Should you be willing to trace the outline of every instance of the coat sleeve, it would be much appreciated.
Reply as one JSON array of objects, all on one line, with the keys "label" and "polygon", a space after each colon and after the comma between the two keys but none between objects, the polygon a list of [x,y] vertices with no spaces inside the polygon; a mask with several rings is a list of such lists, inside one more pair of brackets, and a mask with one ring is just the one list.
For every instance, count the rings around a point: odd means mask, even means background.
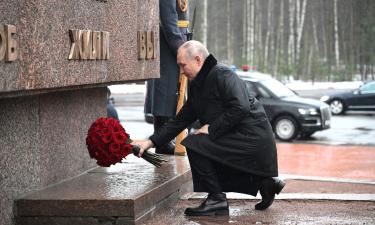
[{"label": "coat sleeve", "polygon": [[228,132],[236,126],[242,120],[250,114],[250,106],[248,92],[247,94],[245,83],[235,74],[231,72],[226,72],[223,74],[218,74],[217,85],[220,96],[223,100],[224,104],[224,109],[223,113],[212,122],[209,127],[209,137],[213,140]]},{"label": "coat sleeve", "polygon": [[189,125],[194,122],[197,118],[195,114],[191,105],[191,103],[188,98],[188,100],[183,106],[180,111],[176,116],[177,117],[172,118],[156,131],[155,131],[153,135],[148,138],[153,142],[155,146],[160,146],[166,143],[174,138],[181,132]]},{"label": "coat sleeve", "polygon": [[167,42],[169,47],[175,55],[177,55],[177,51],[178,49],[184,42],[185,41],[178,26],[177,27],[178,17],[177,8],[176,4],[176,0],[160,0],[159,2],[160,18],[160,25],[161,27],[160,32],[162,32]]}]

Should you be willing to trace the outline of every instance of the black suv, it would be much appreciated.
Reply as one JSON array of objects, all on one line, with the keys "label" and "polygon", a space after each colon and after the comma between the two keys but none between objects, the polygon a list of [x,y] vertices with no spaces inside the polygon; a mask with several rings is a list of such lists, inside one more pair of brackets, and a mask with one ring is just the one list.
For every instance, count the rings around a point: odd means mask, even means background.
[{"label": "black suv", "polygon": [[270,77],[271,76],[256,72],[250,72],[236,71],[237,75],[245,81],[247,86],[263,106],[270,121],[277,138],[283,141],[290,141],[300,136],[305,138],[311,136],[314,132],[330,128],[331,111],[328,105],[320,101],[301,97],[280,82]]}]

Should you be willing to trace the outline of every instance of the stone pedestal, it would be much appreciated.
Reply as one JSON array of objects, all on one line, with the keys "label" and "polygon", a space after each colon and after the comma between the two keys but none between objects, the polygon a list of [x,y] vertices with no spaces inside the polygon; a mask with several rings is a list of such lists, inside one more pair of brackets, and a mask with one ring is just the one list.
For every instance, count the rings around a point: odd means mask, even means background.
[{"label": "stone pedestal", "polygon": [[[88,128],[94,120],[101,116],[106,116],[106,85],[158,77],[159,72],[158,45],[154,46],[156,51],[155,58],[147,59],[139,59],[139,46],[138,33],[143,32],[154,32],[154,42],[158,44],[159,20],[158,0],[141,1],[137,0],[121,1],[78,0],[50,1],[30,0],[26,1],[0,1],[0,155],[0,225],[13,225],[13,200],[27,193],[41,189],[82,173],[96,165],[89,158],[85,144],[85,139]],[[97,52],[99,47],[95,49],[87,41],[93,41],[93,34],[81,38],[79,44],[72,36],[72,30],[99,32],[106,32],[109,37],[104,45],[108,47],[106,57],[91,59],[86,59],[82,52],[75,58],[69,58],[72,50]],[[11,53],[11,58],[5,50]],[[83,45],[77,49],[77,45]]]},{"label": "stone pedestal", "polygon": [[191,177],[187,156],[169,156],[169,162],[158,168],[141,159],[129,155],[123,164],[117,164],[108,168],[97,168],[75,178],[33,193],[17,200],[15,206],[17,213],[17,224],[21,225],[82,224],[89,225],[112,224],[126,225],[133,224],[140,224],[152,216],[157,209],[164,208],[171,208],[180,195],[192,190]]}]

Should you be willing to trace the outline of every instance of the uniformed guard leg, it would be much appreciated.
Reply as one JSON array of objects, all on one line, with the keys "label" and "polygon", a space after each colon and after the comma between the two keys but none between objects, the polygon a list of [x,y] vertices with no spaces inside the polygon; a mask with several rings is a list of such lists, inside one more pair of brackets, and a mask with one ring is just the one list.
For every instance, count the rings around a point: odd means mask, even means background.
[{"label": "uniformed guard leg", "polygon": [[[175,146],[173,142],[171,141],[166,144],[162,146],[156,148],[155,151],[156,153],[161,154],[168,154],[172,155],[174,154]],[[154,126],[154,131],[156,131],[162,126],[169,120],[169,117],[159,116],[154,116],[154,122],[153,120]]]},{"label": "uniformed guard leg", "polygon": [[217,175],[215,167],[212,161],[206,157],[187,148],[188,157],[192,173],[193,183],[195,192],[221,193],[222,191]]}]

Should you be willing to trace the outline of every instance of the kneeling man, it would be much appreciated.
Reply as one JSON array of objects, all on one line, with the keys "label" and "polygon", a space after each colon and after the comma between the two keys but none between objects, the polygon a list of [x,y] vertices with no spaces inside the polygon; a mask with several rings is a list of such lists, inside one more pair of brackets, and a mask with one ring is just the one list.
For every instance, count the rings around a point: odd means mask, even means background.
[{"label": "kneeling man", "polygon": [[171,140],[192,123],[198,119],[203,126],[193,134],[184,139],[181,143],[186,147],[191,168],[195,192],[208,192],[208,198],[197,207],[185,209],[185,214],[189,216],[216,215],[228,215],[229,211],[228,202],[224,192],[238,192],[256,196],[259,190],[263,199],[255,205],[255,209],[263,210],[269,207],[273,202],[275,195],[280,193],[286,183],[276,178],[278,174],[277,155],[276,147],[272,129],[263,108],[246,87],[245,82],[238,77],[231,69],[223,65],[218,64],[216,60],[199,41],[188,41],[179,48],[177,58],[180,69],[191,82],[189,88],[187,101],[176,117],[171,119],[153,134],[148,140],[136,141],[132,143],[141,146],[140,155],[146,150],[153,147],[161,146]]}]

